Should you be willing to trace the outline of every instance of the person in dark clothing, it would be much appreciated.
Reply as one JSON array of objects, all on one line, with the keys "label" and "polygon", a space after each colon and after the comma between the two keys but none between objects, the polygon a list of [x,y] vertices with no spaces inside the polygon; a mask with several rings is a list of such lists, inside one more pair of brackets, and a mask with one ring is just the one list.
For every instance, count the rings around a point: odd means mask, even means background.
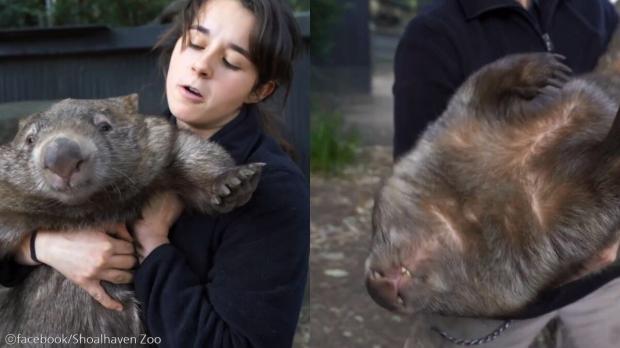
[{"label": "person in dark clothing", "polygon": [[[395,81],[393,88],[394,100],[394,159],[398,159],[411,149],[425,128],[443,112],[451,96],[466,78],[483,66],[509,54],[532,52],[554,52],[566,57],[564,62],[578,75],[592,70],[605,50],[617,26],[618,16],[612,4],[606,0],[439,0],[430,5],[409,23],[398,45],[394,63]],[[558,318],[564,325],[557,339],[557,347],[616,347],[620,342],[620,337],[612,338],[614,327],[620,327],[620,318],[617,314],[620,295],[620,265],[612,264],[616,258],[618,247],[617,242],[612,248],[603,251],[591,262],[594,272],[577,275],[574,280],[544,293],[518,316],[513,318],[460,318],[430,317],[429,321],[439,330],[450,336],[473,340],[486,336],[495,328],[502,328],[502,322],[496,319],[513,319],[512,328],[499,331],[501,335],[492,343],[487,343],[484,347],[528,347],[536,335],[551,319]],[[458,345],[445,338],[442,346],[451,347]],[[416,347],[416,337],[411,337],[407,346]]]},{"label": "person in dark clothing", "polygon": [[[284,140],[270,134],[258,106],[280,86],[287,86],[292,77],[292,62],[299,51],[301,42],[295,20],[286,4],[277,0],[195,0],[189,2],[180,19],[160,43],[167,64],[166,93],[172,119],[178,126],[222,145],[238,163],[265,162],[257,189],[247,204],[229,213],[216,216],[202,215],[184,211],[180,200],[172,193],[160,194],[142,211],[142,219],[133,224],[133,237],[129,234],[122,223],[95,231],[38,231],[34,246],[39,260],[55,268],[87,291],[108,308],[121,310],[120,304],[106,294],[100,286],[101,279],[125,284],[134,280],[137,299],[142,303],[143,321],[150,336],[161,339],[160,347],[290,347],[301,307],[308,269],[309,241],[309,198],[308,181],[284,150]],[[13,258],[0,263],[0,283],[6,286],[17,283],[27,276],[30,267],[36,267],[30,256],[28,239]],[[132,274],[131,270],[136,262],[132,242],[136,242],[139,265]]]},{"label": "person in dark clothing", "polygon": [[465,79],[479,68],[508,54],[547,51],[561,54],[566,57],[565,62],[577,75],[594,69],[600,55],[604,52],[618,21],[616,12],[608,0],[555,0],[533,1],[528,9],[514,0],[439,0],[415,17],[408,25],[398,45],[394,64],[395,82],[393,87],[394,101],[394,157],[398,158],[411,149],[422,131],[443,112],[450,97]]}]

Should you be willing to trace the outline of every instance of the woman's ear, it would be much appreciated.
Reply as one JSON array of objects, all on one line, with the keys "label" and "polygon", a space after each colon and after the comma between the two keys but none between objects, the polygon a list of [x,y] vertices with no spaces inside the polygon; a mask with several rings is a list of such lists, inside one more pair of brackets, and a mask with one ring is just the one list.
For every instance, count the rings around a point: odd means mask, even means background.
[{"label": "woman's ear", "polygon": [[263,100],[269,96],[275,91],[276,85],[275,81],[269,81],[256,88],[250,94],[246,99],[245,102],[247,104],[257,103]]}]

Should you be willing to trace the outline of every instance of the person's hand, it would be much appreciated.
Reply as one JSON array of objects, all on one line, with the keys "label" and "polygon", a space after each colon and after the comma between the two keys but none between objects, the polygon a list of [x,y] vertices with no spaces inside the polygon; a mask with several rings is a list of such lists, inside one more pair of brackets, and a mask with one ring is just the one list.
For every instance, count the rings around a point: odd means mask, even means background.
[{"label": "person's hand", "polygon": [[598,271],[606,267],[615,261],[617,257],[618,251],[620,244],[619,240],[612,245],[596,255],[585,264],[585,270],[589,273]]},{"label": "person's hand", "polygon": [[169,229],[183,211],[183,204],[175,193],[169,191],[157,195],[151,199],[142,211],[142,219],[136,221],[133,226],[133,231],[137,244],[137,249],[139,261],[142,262],[153,250],[161,245],[169,243],[168,237]]},{"label": "person's hand", "polygon": [[567,280],[563,284],[576,280],[585,276],[592,273],[599,271],[608,266],[616,260],[618,254],[618,250],[620,246],[620,241],[617,242],[597,254],[592,258],[587,261],[583,266],[582,270]]},{"label": "person's hand", "polygon": [[[122,311],[122,304],[109,296],[100,283],[101,279],[118,284],[130,283],[133,279],[133,274],[131,270],[136,264],[135,252],[131,237],[124,224],[115,224],[102,229],[91,229],[75,231],[54,231],[38,230],[35,242],[35,250],[38,260],[52,267],[90,294],[94,298],[106,308]],[[15,256],[16,261],[23,264],[37,264],[30,257],[30,236],[24,240]]]}]

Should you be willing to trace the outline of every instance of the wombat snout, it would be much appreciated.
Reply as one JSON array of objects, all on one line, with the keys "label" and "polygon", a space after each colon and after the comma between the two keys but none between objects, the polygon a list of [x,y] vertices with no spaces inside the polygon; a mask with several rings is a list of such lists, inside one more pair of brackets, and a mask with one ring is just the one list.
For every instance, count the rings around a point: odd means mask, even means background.
[{"label": "wombat snout", "polygon": [[66,137],[59,137],[48,142],[42,150],[42,160],[43,168],[46,173],[45,177],[49,184],[56,189],[65,189],[87,180],[90,165],[89,161],[90,157],[87,144],[80,144],[80,142]]},{"label": "wombat snout", "polygon": [[411,285],[411,274],[409,270],[403,266],[399,267],[395,266],[379,270],[377,267],[368,268],[366,276],[366,286],[369,293],[374,300],[385,308],[396,311],[403,310],[406,304],[405,297],[403,293],[403,289]]}]

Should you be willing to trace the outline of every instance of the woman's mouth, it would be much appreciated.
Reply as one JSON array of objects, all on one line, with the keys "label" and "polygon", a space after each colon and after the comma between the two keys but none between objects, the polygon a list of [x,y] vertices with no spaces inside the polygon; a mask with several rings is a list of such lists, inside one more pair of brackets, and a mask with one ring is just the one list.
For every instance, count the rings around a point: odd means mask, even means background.
[{"label": "woman's mouth", "polygon": [[179,88],[182,96],[191,101],[197,102],[201,101],[205,100],[204,99],[203,95],[199,92],[199,90],[195,88],[188,85],[180,85]]}]

